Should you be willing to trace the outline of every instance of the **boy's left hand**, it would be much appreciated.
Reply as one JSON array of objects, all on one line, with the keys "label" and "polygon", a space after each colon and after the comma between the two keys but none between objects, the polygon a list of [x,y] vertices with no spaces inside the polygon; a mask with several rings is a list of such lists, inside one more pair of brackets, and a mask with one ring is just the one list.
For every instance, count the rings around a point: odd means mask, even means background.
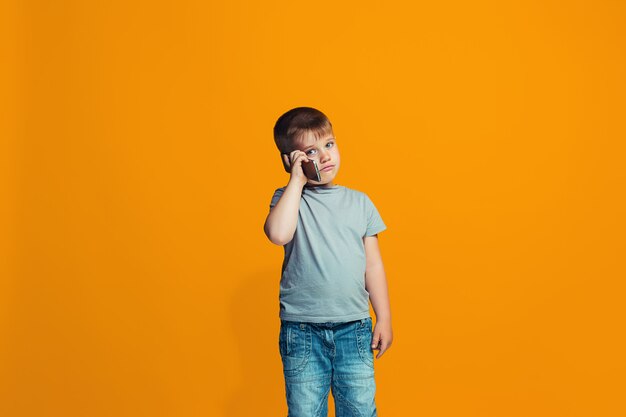
[{"label": "boy's left hand", "polygon": [[382,320],[384,321],[377,321],[373,331],[372,342],[371,348],[379,351],[377,355],[376,354],[376,359],[380,358],[384,353],[391,345],[393,338],[391,322]]}]

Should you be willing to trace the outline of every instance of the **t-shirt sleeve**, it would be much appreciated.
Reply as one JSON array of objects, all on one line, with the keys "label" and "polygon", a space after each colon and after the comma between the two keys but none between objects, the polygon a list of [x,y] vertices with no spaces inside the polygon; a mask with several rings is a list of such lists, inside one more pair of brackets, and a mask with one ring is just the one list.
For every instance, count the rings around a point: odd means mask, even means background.
[{"label": "t-shirt sleeve", "polygon": [[365,194],[365,201],[367,220],[367,227],[366,231],[365,236],[372,236],[378,233],[383,231],[387,228],[380,215],[377,209],[369,197]]},{"label": "t-shirt sleeve", "polygon": [[285,187],[281,187],[281,188],[276,189],[270,203],[270,209],[274,207],[277,203],[282,195],[284,191]]}]

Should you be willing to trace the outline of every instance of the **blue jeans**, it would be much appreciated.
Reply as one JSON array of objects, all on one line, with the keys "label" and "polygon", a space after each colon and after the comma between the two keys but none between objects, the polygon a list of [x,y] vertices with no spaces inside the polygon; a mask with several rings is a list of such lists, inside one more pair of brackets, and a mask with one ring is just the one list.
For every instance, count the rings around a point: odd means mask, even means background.
[{"label": "blue jeans", "polygon": [[321,323],[312,323],[281,320],[279,339],[279,349],[283,366],[288,410],[288,417],[326,417],[328,413],[328,396],[331,389],[335,404],[336,417],[360,416],[373,417],[377,416],[375,401],[374,359],[371,347],[372,331],[372,318],[368,318],[342,323],[333,322]]}]

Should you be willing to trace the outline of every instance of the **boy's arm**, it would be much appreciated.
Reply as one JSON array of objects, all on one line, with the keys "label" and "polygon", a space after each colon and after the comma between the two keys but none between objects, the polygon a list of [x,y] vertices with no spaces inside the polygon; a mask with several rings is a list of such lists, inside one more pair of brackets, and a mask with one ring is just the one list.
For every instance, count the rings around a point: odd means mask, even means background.
[{"label": "boy's arm", "polygon": [[298,150],[294,150],[288,155],[281,155],[286,166],[290,167],[290,180],[279,200],[271,210],[266,219],[264,226],[264,232],[273,244],[284,245],[291,241],[295,232],[297,224],[297,219],[303,186],[307,183],[307,178],[302,169],[302,163],[310,161],[304,152]]},{"label": "boy's arm", "polygon": [[264,226],[265,233],[272,243],[279,245],[284,245],[292,240],[297,224],[297,220],[302,190],[302,186],[294,182],[290,181],[286,187],[278,202],[271,210],[266,219]]},{"label": "boy's arm", "polygon": [[378,239],[377,235],[363,237],[366,256],[366,266],[365,283],[366,289],[369,293],[370,298],[376,317],[376,324],[373,332],[372,343],[372,349],[379,349],[376,359],[380,358],[390,346],[393,338],[391,320],[391,312],[386,277],[378,243]]}]

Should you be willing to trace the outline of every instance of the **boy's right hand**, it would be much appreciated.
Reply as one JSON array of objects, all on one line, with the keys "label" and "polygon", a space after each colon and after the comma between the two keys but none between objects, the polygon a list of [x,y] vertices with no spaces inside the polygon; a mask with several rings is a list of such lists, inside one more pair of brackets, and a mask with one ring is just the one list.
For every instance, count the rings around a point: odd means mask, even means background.
[{"label": "boy's right hand", "polygon": [[302,187],[307,183],[308,179],[305,174],[302,167],[302,162],[309,162],[309,160],[304,152],[297,150],[293,150],[289,155],[283,154],[283,158],[288,166],[290,167],[290,181],[299,186]]}]

